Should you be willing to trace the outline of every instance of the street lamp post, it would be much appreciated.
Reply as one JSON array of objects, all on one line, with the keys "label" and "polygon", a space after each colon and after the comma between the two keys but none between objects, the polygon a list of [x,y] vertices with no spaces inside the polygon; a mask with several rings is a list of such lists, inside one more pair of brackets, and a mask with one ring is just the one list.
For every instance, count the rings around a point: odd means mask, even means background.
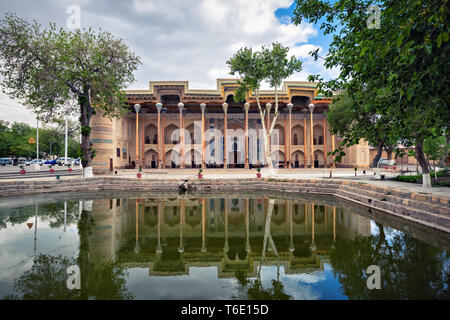
[{"label": "street lamp post", "polygon": [[139,160],[139,124],[138,119],[139,112],[141,108],[140,104],[135,104],[134,106],[136,113],[136,163],[135,167],[137,167],[140,165]]},{"label": "street lamp post", "polygon": [[65,151],[64,166],[67,166],[68,149],[68,119],[66,119],[65,122]]},{"label": "street lamp post", "polygon": [[37,155],[36,158],[35,170],[38,171],[40,170],[39,157],[39,120],[37,119],[36,136],[36,151]]},{"label": "street lamp post", "polygon": [[311,136],[310,142],[311,140],[311,168],[314,168],[314,151],[313,128],[313,111],[315,107],[315,105],[311,103],[308,107],[310,111],[311,122],[310,126],[311,130],[310,138]]}]

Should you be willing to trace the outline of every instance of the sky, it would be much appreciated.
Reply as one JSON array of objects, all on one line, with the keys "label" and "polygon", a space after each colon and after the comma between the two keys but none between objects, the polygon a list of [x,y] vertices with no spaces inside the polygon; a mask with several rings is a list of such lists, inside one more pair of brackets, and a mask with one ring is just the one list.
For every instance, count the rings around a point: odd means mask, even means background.
[{"label": "sky", "polygon": [[[125,42],[141,59],[142,64],[135,73],[136,82],[125,89],[148,89],[148,81],[171,80],[189,81],[189,87],[193,89],[216,89],[216,78],[233,78],[225,62],[240,48],[246,46],[256,49],[276,41],[290,48],[289,55],[294,55],[303,62],[303,70],[291,76],[288,80],[307,80],[308,75],[319,73],[326,79],[333,78],[337,75],[337,70],[325,70],[322,61],[315,61],[307,54],[318,47],[321,56],[325,55],[330,41],[330,37],[324,37],[318,25],[304,23],[296,27],[290,20],[295,7],[294,1],[290,0],[109,0],[18,0],[14,1],[0,0],[0,18],[6,13],[14,13],[21,18],[38,21],[45,28],[53,21],[59,27],[67,28],[67,24],[73,21],[71,7],[75,5],[80,9],[81,27],[106,30],[112,32],[116,37],[123,38]],[[35,125],[36,120],[32,112],[21,105],[20,101],[13,101],[0,92],[0,120],[25,122]],[[264,85],[262,89],[269,89],[269,85]]]}]

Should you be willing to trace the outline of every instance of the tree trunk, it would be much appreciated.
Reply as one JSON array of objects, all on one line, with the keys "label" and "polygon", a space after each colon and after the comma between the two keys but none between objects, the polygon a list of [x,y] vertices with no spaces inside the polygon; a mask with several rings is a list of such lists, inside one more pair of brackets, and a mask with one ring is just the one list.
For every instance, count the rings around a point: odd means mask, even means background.
[{"label": "tree trunk", "polygon": [[271,235],[271,231],[270,230],[272,213],[274,208],[275,200],[276,199],[269,199],[269,204],[268,211],[265,223],[265,229],[263,241],[263,248],[261,258],[262,262],[266,260],[266,251],[268,248],[268,244],[269,244],[277,257],[278,257],[278,253],[275,244]]},{"label": "tree trunk", "polygon": [[381,157],[384,145],[384,142],[381,140],[380,139],[377,148],[377,153],[372,163],[372,167],[376,168]]},{"label": "tree trunk", "polygon": [[271,170],[273,169],[273,165],[271,155],[271,150],[269,142],[269,134],[267,130],[266,129],[264,135],[264,139],[266,158],[267,164],[269,169]]},{"label": "tree trunk", "polygon": [[[269,170],[270,168],[273,174],[273,166],[271,154],[271,143],[272,139],[271,138],[277,119],[279,115],[278,108],[278,97],[277,86],[275,86],[275,107],[274,116],[271,123],[269,123],[269,128],[267,128],[267,145],[268,147],[267,160],[269,164]],[[278,169],[278,165],[277,163],[277,167]]]},{"label": "tree trunk", "polygon": [[388,160],[392,160],[392,149],[387,149],[386,152],[387,152],[387,156]]},{"label": "tree trunk", "polygon": [[415,152],[416,150],[416,157],[421,167],[422,171],[422,178],[423,184],[422,182],[423,187],[431,187],[431,180],[429,170],[429,164],[425,156],[423,149],[423,141],[416,141]]},{"label": "tree trunk", "polygon": [[265,122],[265,111],[262,110],[259,100],[259,91],[257,88],[255,91],[257,103],[260,113],[261,122],[263,131],[264,141],[265,152],[265,156],[267,163],[269,169],[272,171],[273,167],[270,150],[269,140],[268,138],[270,133],[269,132],[268,127],[266,131]]},{"label": "tree trunk", "polygon": [[93,109],[90,105],[88,98],[86,100],[82,100],[80,103],[81,112],[82,140],[81,144],[82,156],[83,178],[93,178],[92,163],[92,155],[90,139],[91,130],[90,129],[90,121],[93,113]]}]

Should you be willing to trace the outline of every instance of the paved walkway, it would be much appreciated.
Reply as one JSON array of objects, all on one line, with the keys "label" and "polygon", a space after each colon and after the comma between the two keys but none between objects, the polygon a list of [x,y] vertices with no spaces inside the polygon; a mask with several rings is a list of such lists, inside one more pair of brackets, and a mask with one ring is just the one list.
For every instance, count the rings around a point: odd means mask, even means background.
[{"label": "paved walkway", "polygon": [[[421,185],[387,180],[376,180],[372,169],[366,169],[366,174],[363,174],[362,169],[358,169],[356,177],[353,169],[337,168],[332,171],[332,179],[357,180],[379,186],[418,193],[429,194],[450,198],[450,188],[443,187],[423,188]],[[261,169],[262,178],[287,179],[330,179],[330,168],[320,169],[312,169],[280,169],[276,170],[272,173],[267,169]],[[165,169],[161,170],[151,169],[144,169],[142,179],[162,180],[169,179],[197,179],[198,169]],[[204,169],[202,173],[204,179],[244,179],[255,178],[257,173],[256,169],[249,170],[243,169]],[[122,178],[135,178],[138,170],[118,170],[117,174],[108,174],[103,176]],[[23,179],[25,181],[55,181],[57,177],[45,177],[41,178],[35,178]],[[79,179],[79,176],[61,176],[61,180]],[[22,179],[5,180],[0,181],[0,187],[2,182],[11,181],[17,181]],[[390,174],[386,174],[386,179],[393,176]]]}]

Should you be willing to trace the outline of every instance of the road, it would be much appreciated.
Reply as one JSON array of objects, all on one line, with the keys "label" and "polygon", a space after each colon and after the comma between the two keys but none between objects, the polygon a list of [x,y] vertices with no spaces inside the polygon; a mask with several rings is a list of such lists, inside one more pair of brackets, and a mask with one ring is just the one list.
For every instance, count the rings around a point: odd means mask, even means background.
[{"label": "road", "polygon": [[5,165],[7,166],[0,166],[0,180],[22,178],[24,179],[33,178],[50,177],[59,175],[62,176],[66,176],[81,175],[81,171],[79,166],[74,166],[72,172],[68,172],[68,168],[67,167],[55,165],[52,167],[55,171],[54,173],[50,173],[50,165],[41,165],[40,170],[36,170],[34,165],[24,167],[26,172],[25,175],[20,174],[20,166]]}]

